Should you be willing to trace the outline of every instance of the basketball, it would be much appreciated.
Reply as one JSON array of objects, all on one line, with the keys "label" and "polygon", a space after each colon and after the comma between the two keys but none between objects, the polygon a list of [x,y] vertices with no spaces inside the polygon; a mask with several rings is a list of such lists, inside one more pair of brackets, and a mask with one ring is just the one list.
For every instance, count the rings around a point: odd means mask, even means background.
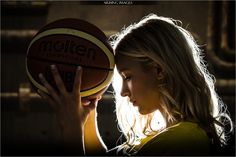
[{"label": "basketball", "polygon": [[48,82],[56,89],[56,85],[50,68],[52,64],[56,65],[66,88],[70,93],[73,89],[74,81],[77,67],[81,66],[83,70],[81,88],[81,97],[86,97],[94,94],[102,90],[108,86],[112,79],[115,64],[114,61],[114,55],[111,46],[108,44],[106,35],[96,26],[83,20],[70,18],[65,18],[50,23],[41,28],[31,41],[28,46],[26,58],[26,73],[32,85],[36,88],[48,93],[48,92],[41,82],[38,75],[42,73]]}]

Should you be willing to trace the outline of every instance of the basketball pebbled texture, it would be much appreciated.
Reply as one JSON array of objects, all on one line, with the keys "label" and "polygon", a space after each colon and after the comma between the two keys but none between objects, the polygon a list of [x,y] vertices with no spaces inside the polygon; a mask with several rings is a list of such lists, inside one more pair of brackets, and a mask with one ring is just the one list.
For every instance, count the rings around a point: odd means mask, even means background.
[{"label": "basketball pebbled texture", "polygon": [[37,34],[33,38],[28,47],[26,58],[26,70],[28,78],[35,88],[48,93],[46,89],[39,80],[38,74],[42,73],[51,85],[56,89],[55,83],[50,68],[52,64],[56,65],[59,71],[61,77],[68,91],[71,92],[73,89],[75,73],[78,66],[82,66],[83,70],[81,89],[81,96],[84,97],[97,93],[109,85],[113,75],[113,70],[115,65],[114,60],[114,55],[111,47],[107,42],[107,38],[101,30],[92,24],[82,20],[76,19],[69,18],[65,19],[62,19],[52,22],[41,28]]}]

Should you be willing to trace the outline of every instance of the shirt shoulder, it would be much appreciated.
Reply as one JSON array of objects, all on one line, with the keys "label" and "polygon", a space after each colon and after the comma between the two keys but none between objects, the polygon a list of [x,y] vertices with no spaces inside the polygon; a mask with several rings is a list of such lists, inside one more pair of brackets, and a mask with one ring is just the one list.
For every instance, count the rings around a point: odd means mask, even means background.
[{"label": "shirt shoulder", "polygon": [[210,153],[210,141],[205,131],[201,128],[195,123],[189,122],[181,122],[171,127],[166,129],[154,137],[150,139],[139,149],[138,154],[139,155],[209,155]]}]

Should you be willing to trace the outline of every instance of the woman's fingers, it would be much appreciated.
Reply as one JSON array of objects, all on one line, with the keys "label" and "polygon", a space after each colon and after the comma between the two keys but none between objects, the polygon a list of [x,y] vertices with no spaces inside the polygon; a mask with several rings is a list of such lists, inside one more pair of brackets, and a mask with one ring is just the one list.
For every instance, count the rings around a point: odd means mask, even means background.
[{"label": "woman's fingers", "polygon": [[82,73],[82,69],[79,65],[76,70],[76,74],[74,82],[73,91],[74,95],[76,98],[80,98],[80,91],[81,87]]},{"label": "woman's fingers", "polygon": [[55,65],[51,65],[51,70],[53,74],[54,80],[56,84],[58,89],[62,94],[62,95],[67,96],[68,94],[63,82],[58,71],[58,70]]},{"label": "woman's fingers", "polygon": [[39,76],[40,80],[43,84],[46,89],[47,89],[48,93],[52,96],[54,100],[58,103],[60,102],[60,99],[57,93],[56,92],[47,81],[44,77],[42,73],[40,73]]},{"label": "woman's fingers", "polygon": [[90,111],[94,109],[96,108],[94,107],[96,107],[99,100],[98,99],[95,99],[91,100],[89,105],[85,106],[84,107]]},{"label": "woman's fingers", "polygon": [[38,89],[37,91],[39,95],[49,103],[54,110],[57,109],[54,102],[51,97],[46,94],[42,91]]}]

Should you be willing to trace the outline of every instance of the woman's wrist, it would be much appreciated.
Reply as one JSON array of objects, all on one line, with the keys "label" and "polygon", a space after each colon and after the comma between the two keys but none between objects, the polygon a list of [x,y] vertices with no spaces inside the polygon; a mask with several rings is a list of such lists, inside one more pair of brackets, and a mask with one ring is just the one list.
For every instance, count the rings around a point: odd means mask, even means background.
[{"label": "woman's wrist", "polygon": [[72,127],[71,129],[67,128],[64,130],[63,130],[62,134],[63,142],[63,146],[68,155],[70,154],[73,155],[84,155],[83,140],[83,127],[79,126],[77,127]]}]

